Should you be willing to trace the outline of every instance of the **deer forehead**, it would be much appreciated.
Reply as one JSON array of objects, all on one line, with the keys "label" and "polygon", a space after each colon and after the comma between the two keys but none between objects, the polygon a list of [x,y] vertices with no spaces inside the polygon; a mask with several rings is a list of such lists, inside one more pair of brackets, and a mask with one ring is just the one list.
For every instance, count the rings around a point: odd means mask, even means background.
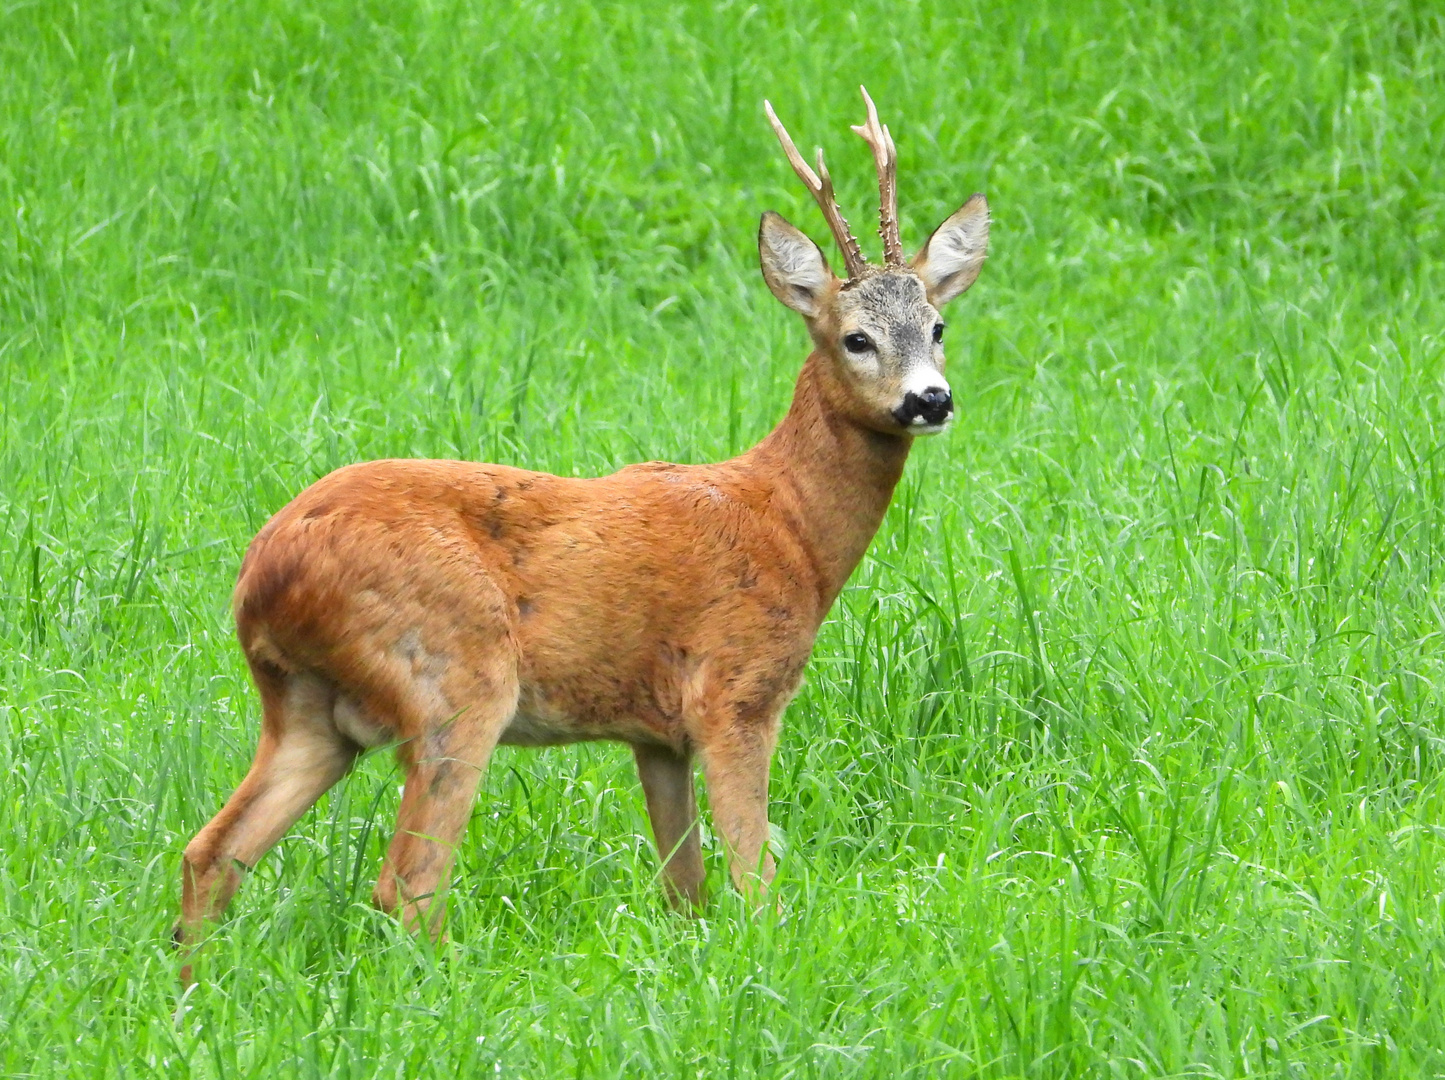
[{"label": "deer forehead", "polygon": [[939,314],[928,302],[925,287],[920,279],[910,271],[889,271],[849,282],[839,292],[837,302],[837,320],[844,329],[864,329],[888,335],[918,333],[930,328]]}]

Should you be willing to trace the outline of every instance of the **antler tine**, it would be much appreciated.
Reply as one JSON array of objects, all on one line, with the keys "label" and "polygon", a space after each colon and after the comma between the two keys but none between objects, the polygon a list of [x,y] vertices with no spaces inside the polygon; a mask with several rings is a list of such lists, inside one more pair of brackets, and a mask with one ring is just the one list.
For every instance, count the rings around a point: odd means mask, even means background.
[{"label": "antler tine", "polygon": [[814,173],[802,157],[786,130],[777,117],[769,101],[765,100],[765,111],[790,164],[818,203],[842,252],[848,277],[852,278],[860,276],[866,271],[867,265],[857,241],[852,235],[850,228],[836,201],[830,176],[825,165],[821,148],[817,150],[818,173]]},{"label": "antler tine", "polygon": [[899,232],[896,179],[897,162],[896,151],[888,128],[880,123],[875,105],[865,88],[860,85],[860,91],[866,104],[868,116],[865,124],[852,126],[852,130],[868,143],[872,151],[879,180],[880,198],[880,221],[879,234],[883,242],[885,266],[901,266],[904,260]]},{"label": "antler tine", "polygon": [[817,198],[842,249],[849,278],[855,278],[866,272],[867,262],[855,237],[851,234],[851,230],[836,201],[832,180],[824,160],[823,150],[820,146],[816,151],[816,161],[821,183]]}]

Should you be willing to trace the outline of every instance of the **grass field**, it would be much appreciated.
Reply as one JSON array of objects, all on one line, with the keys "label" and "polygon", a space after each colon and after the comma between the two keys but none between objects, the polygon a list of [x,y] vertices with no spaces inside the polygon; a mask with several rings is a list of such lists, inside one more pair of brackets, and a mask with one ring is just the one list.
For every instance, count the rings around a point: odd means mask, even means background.
[{"label": "grass field", "polygon": [[[0,14],[0,1076],[1336,1077],[1445,1075],[1445,137],[1445,13],[1419,2],[925,4],[711,4],[147,3],[10,3]],[[876,202],[855,86],[878,98],[899,145],[903,236],[911,246],[975,189],[994,207],[993,254],[978,285],[950,313],[951,374],[962,422],[916,451],[884,527],[821,634],[807,684],[786,717],[771,794],[786,920],[750,921],[709,846],[714,903],[696,922],[666,914],[630,755],[615,745],[497,753],[459,859],[446,956],[410,938],[366,904],[399,792],[391,756],[373,753],[256,870],[183,997],[169,944],[182,850],[250,763],[258,710],[229,628],[228,595],[244,544],[294,492],[339,464],[382,455],[462,456],[586,476],[648,458],[703,462],[744,449],[782,415],[807,344],[802,324],[769,296],[756,269],[756,217],[773,207],[824,241],[821,218],[782,160],[760,110],[767,95],[803,145],[825,142],[844,206],[864,234]]]}]

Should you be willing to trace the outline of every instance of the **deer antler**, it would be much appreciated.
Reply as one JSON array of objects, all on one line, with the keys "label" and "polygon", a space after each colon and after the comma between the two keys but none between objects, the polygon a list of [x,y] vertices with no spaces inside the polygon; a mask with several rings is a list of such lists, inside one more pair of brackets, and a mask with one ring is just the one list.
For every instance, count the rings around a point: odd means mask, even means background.
[{"label": "deer antler", "polygon": [[814,173],[801,156],[789,135],[777,117],[770,103],[765,100],[765,111],[793,169],[817,201],[843,254],[847,274],[850,279],[861,276],[867,272],[868,265],[836,201],[830,176],[824,162],[822,148],[817,149],[818,173]]},{"label": "deer antler", "polygon": [[868,143],[872,151],[879,180],[880,200],[880,219],[879,234],[883,242],[885,266],[901,266],[904,261],[897,216],[897,155],[891,135],[886,125],[880,125],[876,108],[866,89],[859,87],[867,107],[868,116],[865,124],[852,126],[852,130]]}]

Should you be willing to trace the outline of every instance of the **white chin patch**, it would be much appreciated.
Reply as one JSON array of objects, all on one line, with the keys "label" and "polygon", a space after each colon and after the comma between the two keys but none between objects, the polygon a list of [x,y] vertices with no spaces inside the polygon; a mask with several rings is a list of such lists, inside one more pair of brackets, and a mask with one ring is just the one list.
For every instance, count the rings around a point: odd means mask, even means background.
[{"label": "white chin patch", "polygon": [[922,417],[915,418],[908,428],[909,434],[917,436],[928,436],[940,434],[948,428],[953,420],[952,415],[941,424],[927,424]]}]

